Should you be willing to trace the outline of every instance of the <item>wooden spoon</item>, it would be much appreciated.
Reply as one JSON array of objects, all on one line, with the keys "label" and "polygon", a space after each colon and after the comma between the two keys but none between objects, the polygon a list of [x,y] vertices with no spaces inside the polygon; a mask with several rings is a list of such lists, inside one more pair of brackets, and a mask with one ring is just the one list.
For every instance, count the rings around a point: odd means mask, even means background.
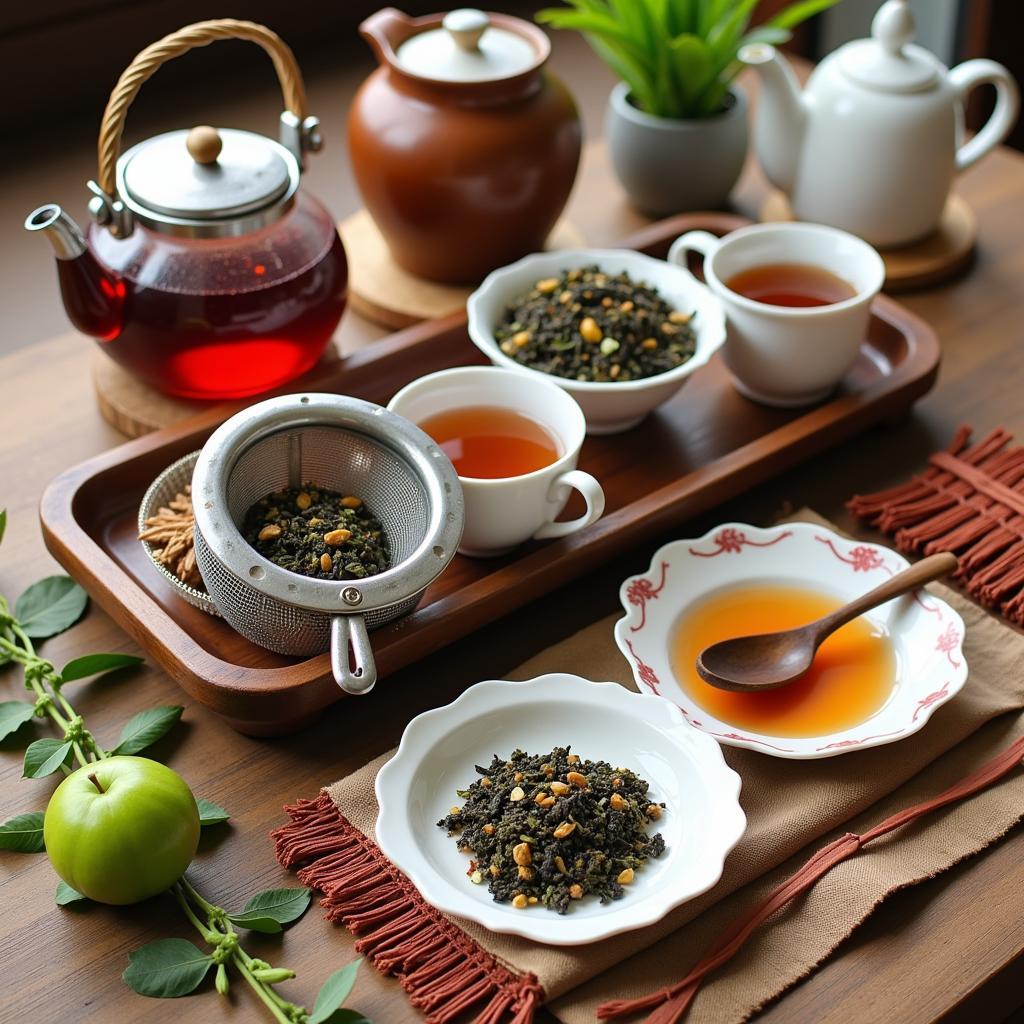
[{"label": "wooden spoon", "polygon": [[954,572],[958,565],[957,557],[949,551],[926,557],[869,592],[825,616],[804,626],[784,631],[736,638],[719,642],[704,649],[696,659],[697,672],[706,683],[721,689],[735,691],[752,691],[780,687],[796,679],[808,670],[819,646],[828,636],[863,613],[907,592]]}]

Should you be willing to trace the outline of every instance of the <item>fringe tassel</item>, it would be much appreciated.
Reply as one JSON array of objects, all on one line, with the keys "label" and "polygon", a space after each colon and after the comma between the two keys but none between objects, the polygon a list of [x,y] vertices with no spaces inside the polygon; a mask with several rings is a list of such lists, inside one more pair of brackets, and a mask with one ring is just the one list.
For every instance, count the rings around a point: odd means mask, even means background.
[{"label": "fringe tassel", "polygon": [[1024,757],[1024,737],[1020,737],[1001,753],[965,778],[935,797],[912,806],[891,816],[861,835],[847,833],[817,851],[800,869],[777,887],[759,904],[725,930],[684,978],[675,985],[658,990],[638,999],[609,1001],[598,1007],[597,1015],[600,1020],[611,1020],[650,1010],[643,1024],[676,1024],[683,1019],[705,976],[728,961],[759,926],[797,897],[810,890],[823,875],[873,841],[923,816],[976,794],[1004,777],[1021,764]]},{"label": "fringe tassel", "polygon": [[376,845],[343,817],[325,790],[314,800],[305,800],[284,809],[292,821],[271,833],[279,863],[288,868],[299,868],[298,881],[322,892],[321,906],[329,922],[340,923],[360,937],[355,949],[369,957],[380,972],[397,977],[413,1005],[427,1013],[427,1024],[445,1024],[479,1004],[484,1004],[472,1024],[532,1024],[537,1008],[543,1000],[543,990],[534,974],[514,975],[470,937],[424,901],[410,881],[388,861]]},{"label": "fringe tassel", "polygon": [[855,495],[847,505],[853,513],[881,530],[892,534],[899,549],[926,554],[950,549],[960,557],[960,567],[956,577],[968,594],[1017,624],[1024,625],[1024,447],[1012,446],[1013,436],[1001,427],[991,432],[985,439],[971,447],[971,427],[961,426],[945,451],[938,452],[929,459],[929,467],[906,484],[869,495]]}]

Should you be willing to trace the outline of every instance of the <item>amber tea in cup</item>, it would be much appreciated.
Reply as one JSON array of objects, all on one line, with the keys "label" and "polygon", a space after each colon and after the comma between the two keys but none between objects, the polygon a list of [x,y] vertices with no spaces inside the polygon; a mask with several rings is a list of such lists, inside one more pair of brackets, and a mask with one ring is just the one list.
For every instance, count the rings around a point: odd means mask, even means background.
[{"label": "amber tea in cup", "polygon": [[[449,456],[457,472],[465,503],[465,523],[458,551],[473,558],[502,555],[524,541],[563,538],[594,523],[604,513],[605,497],[597,479],[576,467],[587,427],[583,413],[573,396],[543,376],[492,366],[467,366],[440,370],[407,384],[391,399],[388,410],[408,418],[436,442],[435,457]],[[559,519],[573,490],[582,496],[587,510],[574,520]]]},{"label": "amber tea in cup", "polygon": [[469,406],[450,409],[430,416],[420,421],[419,426],[436,441],[452,462],[460,478],[493,479],[521,476],[551,465],[560,458],[559,445],[553,435],[538,421],[513,409],[495,406]]},{"label": "amber tea in cup", "polygon": [[769,305],[789,307],[812,307],[829,305],[850,299],[858,293],[854,287],[837,275],[819,266],[800,263],[775,263],[748,268],[725,280],[726,287],[749,299]]}]

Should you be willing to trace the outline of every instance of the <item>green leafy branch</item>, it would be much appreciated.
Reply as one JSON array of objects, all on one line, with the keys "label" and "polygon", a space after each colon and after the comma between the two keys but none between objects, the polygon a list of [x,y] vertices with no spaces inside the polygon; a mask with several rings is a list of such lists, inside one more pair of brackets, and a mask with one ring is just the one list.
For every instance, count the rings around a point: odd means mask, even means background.
[{"label": "green leafy branch", "polygon": [[[49,720],[62,734],[60,738],[42,738],[30,743],[25,752],[23,777],[37,779],[59,771],[70,774],[73,761],[83,767],[111,756],[137,754],[169,732],[180,719],[183,709],[180,705],[151,708],[138,713],[123,728],[115,746],[108,750],[100,745],[63,692],[65,684],[143,662],[138,656],[113,653],[93,654],[73,659],[60,670],[37,653],[35,643],[59,634],[74,625],[84,612],[89,598],[82,589],[67,576],[51,576],[30,586],[11,608],[6,598],[0,594],[0,664],[15,663],[22,667],[25,686],[35,699],[0,702],[0,740],[8,737],[34,718]],[[233,913],[208,901],[184,875],[170,890],[180,908],[211,950],[205,953],[185,938],[154,940],[131,953],[122,979],[137,993],[151,997],[172,998],[192,994],[214,968],[216,992],[226,996],[230,989],[229,965],[236,970],[279,1024],[370,1024],[359,1012],[341,1007],[355,983],[358,959],[332,974],[323,985],[311,1011],[282,997],[274,987],[296,976],[294,972],[249,955],[242,946],[236,927],[264,933],[277,933],[304,914],[312,898],[309,888],[288,888],[263,891],[252,897],[241,911]],[[22,853],[36,853],[44,851],[43,811],[17,815],[0,824],[0,849]],[[227,822],[229,813],[209,800],[197,799],[202,827]],[[91,902],[62,880],[57,886],[55,901],[61,906]],[[6,512],[0,509],[0,541],[6,526]]]},{"label": "green leafy branch", "polygon": [[566,0],[569,6],[545,9],[537,13],[537,20],[560,29],[576,30],[583,34],[600,58],[628,85],[632,101],[643,111],[663,118],[692,119],[711,117],[721,112],[730,86],[742,67],[737,55],[743,46],[756,42],[779,44],[790,38],[790,30],[808,18],[834,5],[838,0],[798,0],[759,26],[749,27],[759,0]]}]

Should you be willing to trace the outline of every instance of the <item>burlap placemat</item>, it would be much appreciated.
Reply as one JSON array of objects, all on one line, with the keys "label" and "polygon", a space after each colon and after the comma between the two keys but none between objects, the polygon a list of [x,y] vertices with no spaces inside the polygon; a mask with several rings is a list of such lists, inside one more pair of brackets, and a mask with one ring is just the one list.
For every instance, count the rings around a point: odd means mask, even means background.
[{"label": "burlap placemat", "polygon": [[[474,1001],[488,1000],[481,1021],[528,1020],[538,994],[532,980],[536,978],[554,1011],[569,1024],[594,1020],[598,1004],[610,998],[629,998],[679,980],[721,926],[754,902],[800,860],[799,853],[853,819],[868,825],[935,792],[995,754],[1024,723],[1003,721],[965,741],[996,716],[1024,707],[1024,638],[947,587],[934,588],[966,621],[965,652],[971,675],[961,694],[938,710],[922,731],[900,742],[818,761],[788,761],[737,748],[724,748],[727,761],[743,778],[741,801],[748,818],[748,831],[729,857],[721,881],[712,891],[674,911],[658,924],[599,943],[573,948],[545,947],[514,937],[495,935],[470,922],[450,920],[426,907],[437,927],[428,940],[425,919],[406,910],[414,893],[401,875],[385,895],[366,882],[368,863],[385,873],[394,872],[371,842],[377,811],[372,782],[390,752],[325,790],[321,800],[290,809],[294,824],[278,831],[278,853],[284,863],[307,866],[300,878],[324,891],[327,914],[364,935],[364,948],[382,969],[398,974],[414,1002],[443,1021]],[[941,871],[1002,835],[1024,812],[1024,773],[928,822],[903,829],[836,868],[809,897],[762,930],[756,942],[706,984],[692,1010],[693,1020],[740,1021],[814,967],[891,891]],[[537,655],[510,675],[515,679],[563,671],[633,687],[630,669],[615,646],[612,633],[615,614]],[[473,962],[477,946],[497,962]]]}]

